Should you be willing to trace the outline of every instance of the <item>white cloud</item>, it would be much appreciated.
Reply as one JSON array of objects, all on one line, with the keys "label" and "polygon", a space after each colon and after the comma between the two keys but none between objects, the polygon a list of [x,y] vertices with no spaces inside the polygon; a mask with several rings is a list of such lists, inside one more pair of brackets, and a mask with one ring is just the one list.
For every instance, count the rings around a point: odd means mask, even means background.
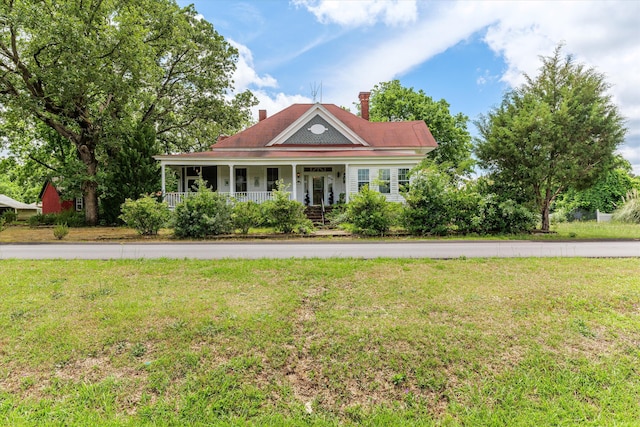
[{"label": "white cloud", "polygon": [[309,42],[296,50],[291,50],[284,55],[274,56],[262,61],[262,64],[271,67],[277,67],[290,62],[302,55],[315,49],[329,42],[342,36],[347,31],[333,31],[319,35]]},{"label": "white cloud", "polygon": [[[427,3],[420,3],[419,17],[416,21],[382,41],[358,46],[358,50],[341,64],[334,64],[332,75],[325,80],[327,98],[350,104],[357,91],[372,87],[379,82],[396,78],[480,31],[486,31],[485,41],[490,49],[503,57],[508,68],[499,79],[513,87],[523,82],[523,72],[535,76],[540,66],[540,56],[550,55],[559,42],[565,44],[564,51],[575,56],[576,60],[605,74],[607,82],[612,85],[611,93],[621,112],[628,120],[629,134],[623,150],[627,158],[633,160],[635,173],[640,172],[640,129],[640,85],[637,80],[640,75],[640,1],[552,1],[508,2],[502,1]],[[333,22],[350,19],[354,2],[334,3],[319,2],[312,11],[319,17],[332,17]],[[488,76],[479,76],[478,85],[486,82]],[[367,15],[367,23],[377,14],[372,12]]]},{"label": "white cloud", "polygon": [[340,82],[329,87],[332,100],[334,94],[341,101],[346,96],[352,99],[354,90],[365,90],[382,81],[388,81],[401,75],[460,42],[494,21],[493,12],[485,9],[481,2],[439,4],[438,8],[430,7],[428,12],[422,11],[419,21],[406,28],[402,33],[384,40],[377,44],[371,43],[361,46],[347,62],[334,67],[337,71],[326,82]]},{"label": "white cloud", "polygon": [[238,60],[236,64],[236,69],[233,76],[235,90],[239,92],[243,91],[251,86],[260,87],[277,87],[277,83],[276,79],[269,75],[259,76],[254,67],[253,60],[253,56],[249,48],[228,38],[229,43],[239,51]]},{"label": "white cloud", "polygon": [[252,108],[251,112],[254,120],[258,121],[258,111],[262,109],[267,110],[267,115],[272,115],[293,104],[298,103],[311,103],[310,98],[300,95],[288,95],[282,92],[274,93],[270,93],[263,88],[277,88],[278,84],[276,79],[269,75],[260,76],[256,71],[254,67],[252,51],[247,47],[228,38],[228,42],[238,50],[239,55],[234,75],[235,89],[236,92],[241,92],[247,89],[251,90],[258,100],[258,105]]},{"label": "white cloud", "polygon": [[417,14],[416,0],[364,0],[354,1],[332,0],[293,0],[294,5],[306,7],[322,23],[335,23],[344,26],[370,26],[380,22],[390,26],[397,26],[415,21]]},{"label": "white cloud", "polygon": [[491,71],[487,69],[481,70],[483,69],[476,69],[476,74],[477,72],[478,76],[476,79],[476,85],[481,86],[479,87],[492,83],[500,79],[499,75],[497,76],[491,73]]},{"label": "white cloud", "polygon": [[293,104],[300,103],[312,103],[311,99],[302,95],[288,95],[281,92],[275,94],[271,94],[262,90],[255,91],[252,91],[260,103],[252,109],[253,119],[258,120],[258,110],[266,110],[268,116],[271,116]]}]

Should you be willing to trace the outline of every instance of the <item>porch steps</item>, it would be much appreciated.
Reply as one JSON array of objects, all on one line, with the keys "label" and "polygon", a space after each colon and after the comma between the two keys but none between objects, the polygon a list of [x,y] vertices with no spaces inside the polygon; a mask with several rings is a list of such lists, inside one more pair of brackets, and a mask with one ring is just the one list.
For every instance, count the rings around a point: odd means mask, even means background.
[{"label": "porch steps", "polygon": [[322,206],[307,206],[305,209],[305,213],[310,220],[316,225],[323,225],[328,224],[328,220],[326,219],[327,215],[333,208],[329,206],[325,206],[324,217],[324,223],[323,220]]}]

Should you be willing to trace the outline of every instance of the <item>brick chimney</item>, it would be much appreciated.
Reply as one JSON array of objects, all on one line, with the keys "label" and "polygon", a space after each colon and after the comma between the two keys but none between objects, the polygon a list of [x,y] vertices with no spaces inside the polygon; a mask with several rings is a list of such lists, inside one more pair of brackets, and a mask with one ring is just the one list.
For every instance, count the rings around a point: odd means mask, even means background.
[{"label": "brick chimney", "polygon": [[369,102],[370,92],[360,92],[359,94],[361,117],[366,120],[369,120]]},{"label": "brick chimney", "polygon": [[215,144],[220,142],[230,137],[226,135],[219,135],[215,143],[210,146],[210,148],[212,148],[216,145]]},{"label": "brick chimney", "polygon": [[267,111],[263,109],[262,109],[260,110],[259,111],[259,121],[262,121],[267,118]]}]

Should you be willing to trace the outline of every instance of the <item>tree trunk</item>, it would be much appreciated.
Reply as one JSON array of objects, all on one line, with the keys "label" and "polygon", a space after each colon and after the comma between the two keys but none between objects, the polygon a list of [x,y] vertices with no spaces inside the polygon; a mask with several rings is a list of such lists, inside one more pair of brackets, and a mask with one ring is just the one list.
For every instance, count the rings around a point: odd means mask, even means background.
[{"label": "tree trunk", "polygon": [[98,223],[98,206],[97,187],[97,183],[93,180],[88,180],[83,183],[83,192],[85,204],[84,203],[85,211],[85,221],[87,225],[92,226],[96,226]]},{"label": "tree trunk", "polygon": [[86,167],[87,179],[83,182],[82,187],[84,199],[85,215],[85,221],[87,225],[94,226],[98,224],[98,205],[97,184],[96,180],[98,163],[95,157],[95,152],[85,144],[79,146],[78,150],[80,158]]},{"label": "tree trunk", "polygon": [[547,196],[544,200],[541,215],[542,213],[542,220],[541,231],[546,232],[550,231],[550,209],[551,199]]}]

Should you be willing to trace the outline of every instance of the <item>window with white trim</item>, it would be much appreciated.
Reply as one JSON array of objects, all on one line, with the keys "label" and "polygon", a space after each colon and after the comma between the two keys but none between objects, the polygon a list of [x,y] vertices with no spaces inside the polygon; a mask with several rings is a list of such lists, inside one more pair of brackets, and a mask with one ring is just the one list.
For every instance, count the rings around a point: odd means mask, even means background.
[{"label": "window with white trim", "polygon": [[362,187],[366,186],[364,185],[369,185],[370,181],[369,180],[369,169],[358,169],[358,191],[361,191]]},{"label": "window with white trim", "polygon": [[408,190],[409,186],[409,173],[410,169],[408,168],[399,168],[398,171],[398,181],[399,191]]},{"label": "window with white trim", "polygon": [[389,194],[390,192],[390,169],[380,169],[379,172],[379,192],[385,194]]}]

